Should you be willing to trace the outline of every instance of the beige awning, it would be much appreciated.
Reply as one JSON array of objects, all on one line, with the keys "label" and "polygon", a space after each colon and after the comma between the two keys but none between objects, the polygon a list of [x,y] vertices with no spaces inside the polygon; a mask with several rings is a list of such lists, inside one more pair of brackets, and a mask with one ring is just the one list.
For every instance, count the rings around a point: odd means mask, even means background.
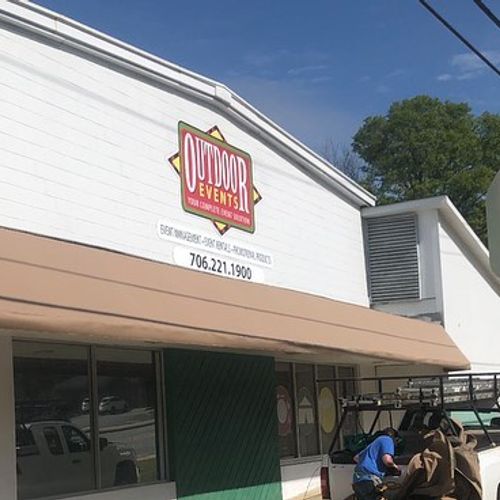
[{"label": "beige awning", "polygon": [[196,347],[271,354],[277,356],[303,356],[308,359],[327,361],[340,352],[373,358],[435,365],[451,369],[466,369],[470,364],[444,330],[438,325],[404,318],[341,302],[270,286],[243,282],[219,277],[109,251],[6,229],[0,229],[0,328],[16,329],[21,337],[25,331],[47,332],[60,338],[107,342],[150,343],[167,346]]}]

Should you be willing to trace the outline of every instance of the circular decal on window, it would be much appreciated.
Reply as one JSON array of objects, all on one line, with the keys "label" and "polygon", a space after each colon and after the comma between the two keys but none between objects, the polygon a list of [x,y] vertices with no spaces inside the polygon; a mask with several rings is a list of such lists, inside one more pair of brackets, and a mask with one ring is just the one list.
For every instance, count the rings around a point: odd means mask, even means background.
[{"label": "circular decal on window", "polygon": [[286,387],[280,385],[277,388],[277,412],[279,428],[279,436],[285,437],[290,434],[292,430],[293,420],[293,414],[292,401],[289,393]]},{"label": "circular decal on window", "polygon": [[320,422],[322,430],[327,434],[330,434],[333,430],[335,426],[336,414],[335,402],[333,394],[329,387],[323,387],[319,394],[319,403]]},{"label": "circular decal on window", "polygon": [[303,436],[309,436],[315,432],[315,420],[314,399],[310,390],[306,387],[301,387],[298,392],[298,422],[300,427],[300,431]]}]

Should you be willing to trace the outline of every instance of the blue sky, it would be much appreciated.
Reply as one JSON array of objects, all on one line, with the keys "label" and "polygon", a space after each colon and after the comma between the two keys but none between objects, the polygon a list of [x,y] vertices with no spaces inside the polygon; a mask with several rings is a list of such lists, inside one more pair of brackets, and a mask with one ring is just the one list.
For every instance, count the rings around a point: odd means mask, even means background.
[{"label": "blue sky", "polygon": [[[500,79],[414,0],[254,0],[250,2],[231,0],[204,1],[130,0],[35,0],[40,4],[199,73],[223,82],[304,142],[319,152],[330,139],[341,146],[348,143],[366,116],[385,113],[391,102],[421,94],[427,94],[454,101],[467,101],[477,114],[485,111],[500,112]],[[469,0],[430,0],[431,4],[500,67],[500,30]],[[500,17],[499,0],[485,0],[489,7]]]}]

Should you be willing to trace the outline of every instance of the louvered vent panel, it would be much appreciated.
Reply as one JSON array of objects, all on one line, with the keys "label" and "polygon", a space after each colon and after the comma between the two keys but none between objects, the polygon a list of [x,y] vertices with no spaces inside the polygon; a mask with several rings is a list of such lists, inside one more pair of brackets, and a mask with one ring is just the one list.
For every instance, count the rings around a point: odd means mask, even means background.
[{"label": "louvered vent panel", "polygon": [[420,298],[419,273],[417,234],[417,223],[415,214],[404,214],[400,215],[367,219],[368,259],[370,294],[372,303]]}]

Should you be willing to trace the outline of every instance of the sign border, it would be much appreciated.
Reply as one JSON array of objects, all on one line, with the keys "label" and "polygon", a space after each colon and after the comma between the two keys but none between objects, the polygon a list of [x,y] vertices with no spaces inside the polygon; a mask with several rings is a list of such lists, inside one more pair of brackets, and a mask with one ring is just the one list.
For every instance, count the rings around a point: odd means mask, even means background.
[{"label": "sign border", "polygon": [[[255,203],[253,195],[254,186],[253,181],[253,164],[251,156],[246,152],[195,127],[183,121],[178,121],[178,139],[180,166],[181,188],[181,201],[184,211],[228,226],[228,228],[233,227],[237,228],[251,234],[255,233]],[[214,143],[220,143],[223,147],[232,151],[248,159],[250,168],[250,184],[251,190],[248,194],[251,205],[251,209],[252,225],[249,227],[236,222],[214,216],[202,211],[186,206],[185,194],[184,165],[184,160],[182,152],[182,137],[181,130],[188,130],[200,136],[207,141]]]}]

